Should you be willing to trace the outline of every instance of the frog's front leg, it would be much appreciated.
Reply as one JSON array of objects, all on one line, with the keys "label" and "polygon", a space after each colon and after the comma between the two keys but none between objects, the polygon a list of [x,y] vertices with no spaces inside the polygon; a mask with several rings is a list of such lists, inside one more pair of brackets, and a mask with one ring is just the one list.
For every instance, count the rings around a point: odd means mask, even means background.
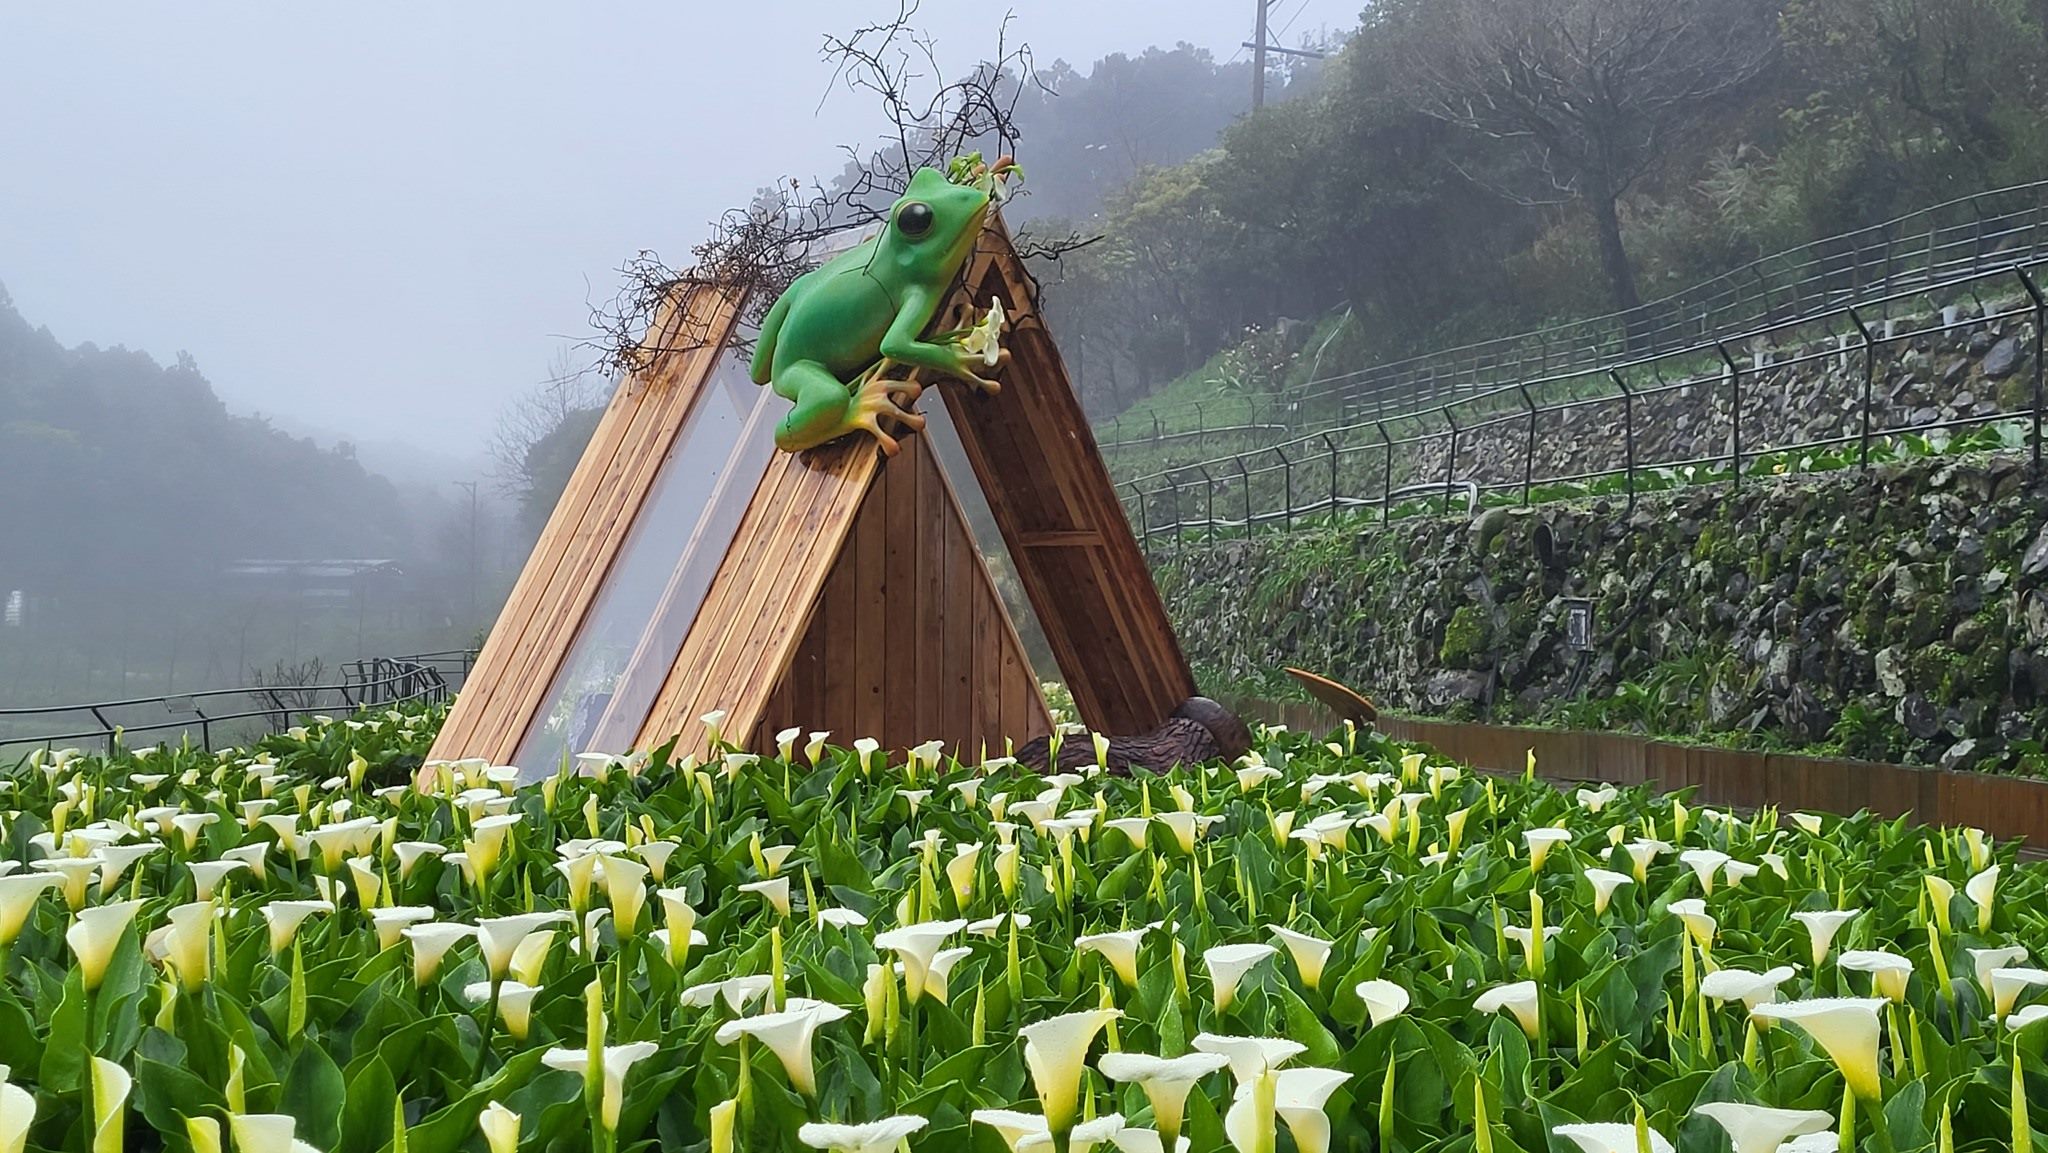
[{"label": "frog's front leg", "polygon": [[850,388],[816,361],[800,360],[785,365],[773,380],[775,391],[795,402],[792,411],[777,425],[776,445],[791,454],[824,444],[855,431],[867,431],[876,438],[885,454],[893,456],[900,449],[897,440],[882,430],[880,419],[888,416],[913,431],[922,429],[926,419],[906,408],[922,390],[915,382],[882,378],[879,364],[865,371]]},{"label": "frog's front leg", "polygon": [[884,357],[912,366],[948,375],[991,393],[1000,391],[1000,384],[978,377],[972,369],[970,356],[957,344],[928,342],[922,339],[922,333],[930,324],[944,293],[915,287],[904,290],[901,306],[880,346]]}]

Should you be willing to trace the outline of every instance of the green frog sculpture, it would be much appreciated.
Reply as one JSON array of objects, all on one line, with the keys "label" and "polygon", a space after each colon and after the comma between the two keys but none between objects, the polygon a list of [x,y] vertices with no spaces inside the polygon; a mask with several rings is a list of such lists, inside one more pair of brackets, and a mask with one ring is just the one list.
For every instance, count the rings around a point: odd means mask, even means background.
[{"label": "green frog sculpture", "polygon": [[990,167],[977,156],[954,161],[952,178],[930,167],[917,172],[876,236],[840,254],[795,281],[773,305],[762,326],[751,368],[752,379],[794,403],[775,431],[777,446],[793,454],[860,430],[872,434],[889,456],[898,452],[898,441],[881,427],[883,417],[915,432],[925,420],[910,408],[921,389],[917,382],[889,377],[883,370],[892,363],[946,375],[993,394],[1000,386],[975,371],[998,367],[1008,355],[998,345],[1004,316],[1000,300],[976,326],[925,338],[925,334],[973,251],[1004,180],[1014,167],[1006,157]]}]

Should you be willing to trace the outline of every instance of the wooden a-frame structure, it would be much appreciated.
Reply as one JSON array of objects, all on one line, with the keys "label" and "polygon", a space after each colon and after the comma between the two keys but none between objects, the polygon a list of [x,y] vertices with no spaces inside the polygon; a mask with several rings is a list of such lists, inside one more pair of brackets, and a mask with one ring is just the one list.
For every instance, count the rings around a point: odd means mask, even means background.
[{"label": "wooden a-frame structure", "polygon": [[[761,750],[786,726],[833,731],[835,743],[869,735],[896,749],[935,737],[964,752],[1022,742],[1050,730],[1037,673],[1062,677],[1085,724],[1102,733],[1143,733],[1162,723],[1196,687],[1020,261],[1000,221],[993,218],[940,320],[982,312],[998,296],[1012,317],[1000,393],[988,396],[953,383],[927,388],[919,406],[935,423],[888,459],[868,436],[849,437],[797,456],[772,449],[772,429],[785,404],[747,380],[738,293],[702,286],[680,293],[649,330],[647,367],[620,385],[479,656],[430,755],[442,759],[480,757],[544,774],[571,753],[702,746],[705,715],[722,710],[725,738]],[[956,485],[980,490],[1058,670],[1033,670],[959,503]],[[930,441],[949,426],[972,475],[949,477]]]}]

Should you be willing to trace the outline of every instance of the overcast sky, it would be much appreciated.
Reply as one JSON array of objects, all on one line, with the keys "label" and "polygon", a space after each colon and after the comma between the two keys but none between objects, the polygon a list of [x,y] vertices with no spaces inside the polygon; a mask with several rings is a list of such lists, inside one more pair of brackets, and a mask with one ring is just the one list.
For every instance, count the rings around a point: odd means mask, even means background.
[{"label": "overcast sky", "polygon": [[[648,247],[680,265],[713,216],[784,172],[837,171],[836,144],[873,135],[880,112],[861,96],[825,95],[830,70],[818,57],[821,36],[894,11],[893,0],[365,2],[343,4],[6,0],[0,19],[0,279],[30,322],[48,326],[62,342],[140,347],[166,362],[188,349],[233,409],[268,412],[289,428],[405,441],[473,455],[506,399],[542,379],[554,350],[587,332],[587,300],[610,297],[621,259]],[[1012,37],[1030,41],[1043,65],[1062,57],[1083,68],[1103,54],[1186,40],[1229,56],[1248,33],[1252,0],[1016,0]],[[1004,5],[983,0],[927,0],[919,17],[956,73],[991,50]]]}]

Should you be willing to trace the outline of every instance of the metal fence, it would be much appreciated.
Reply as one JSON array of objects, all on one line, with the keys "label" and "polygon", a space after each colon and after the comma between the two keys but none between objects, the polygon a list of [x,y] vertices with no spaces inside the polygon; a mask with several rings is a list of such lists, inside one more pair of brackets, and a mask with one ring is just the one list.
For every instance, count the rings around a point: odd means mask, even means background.
[{"label": "metal fence", "polygon": [[1758,331],[1827,313],[1853,302],[1905,297],[1965,278],[2048,259],[2048,180],[1965,196],[1874,225],[1779,252],[1637,308],[1309,380],[1253,409],[1252,415],[1210,426],[1199,402],[1106,423],[1097,432],[1105,449],[1249,436],[1279,427],[1298,439],[1324,428],[1403,416],[1521,382],[1587,372],[1617,363],[1651,359],[1698,346],[1721,334]]},{"label": "metal fence", "polygon": [[[1346,512],[1386,519],[1407,502],[1435,508],[1533,502],[1554,486],[1624,493],[1632,506],[1641,489],[1713,481],[1742,485],[1745,473],[1801,465],[1787,455],[1831,450],[1864,468],[1908,434],[1937,437],[1994,425],[2028,447],[2039,477],[2044,397],[2042,339],[2048,320],[2048,260],[1839,305],[1800,319],[1766,324],[1657,355],[1624,356],[1460,396],[1423,411],[1359,421],[1258,449],[1162,470],[1119,485],[1130,519],[1144,540],[1212,540]],[[2011,355],[2012,365],[1994,381],[1971,375],[1986,355]],[[1994,389],[1982,397],[1968,390],[1971,380]],[[1928,311],[1902,316],[1909,302]]]},{"label": "metal fence", "polygon": [[192,693],[68,705],[0,709],[0,760],[11,759],[32,749],[75,746],[95,750],[110,749],[118,732],[130,748],[190,739],[207,750],[255,741],[317,714],[341,715],[410,703],[445,704],[467,676],[476,656],[474,649],[445,651],[344,662],[339,682],[315,684],[269,684]]}]

